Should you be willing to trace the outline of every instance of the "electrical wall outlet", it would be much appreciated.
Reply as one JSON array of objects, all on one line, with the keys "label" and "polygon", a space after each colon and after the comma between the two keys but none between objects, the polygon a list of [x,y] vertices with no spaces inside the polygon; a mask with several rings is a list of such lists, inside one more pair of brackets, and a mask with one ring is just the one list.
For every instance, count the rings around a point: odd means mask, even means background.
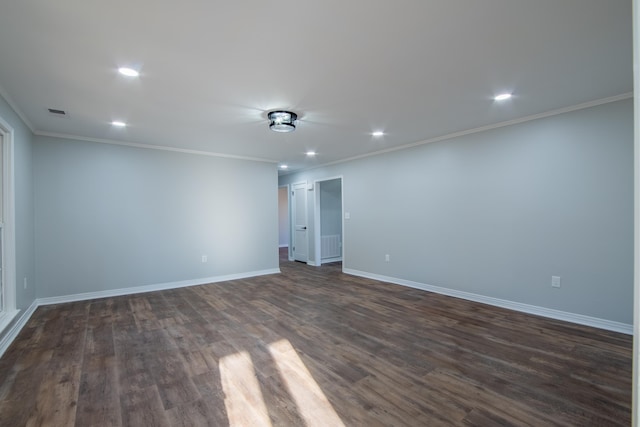
[{"label": "electrical wall outlet", "polygon": [[27,277],[24,277],[23,284],[24,289],[26,290],[28,286],[27,279]]},{"label": "electrical wall outlet", "polygon": [[385,254],[385,261],[388,262],[390,261],[390,256],[389,254]]},{"label": "electrical wall outlet", "polygon": [[208,262],[208,258],[207,255],[202,255],[202,259],[201,257],[202,263],[206,263]]},{"label": "electrical wall outlet", "polygon": [[561,277],[559,276],[552,276],[551,285],[552,287],[556,288],[560,288],[561,286]]}]

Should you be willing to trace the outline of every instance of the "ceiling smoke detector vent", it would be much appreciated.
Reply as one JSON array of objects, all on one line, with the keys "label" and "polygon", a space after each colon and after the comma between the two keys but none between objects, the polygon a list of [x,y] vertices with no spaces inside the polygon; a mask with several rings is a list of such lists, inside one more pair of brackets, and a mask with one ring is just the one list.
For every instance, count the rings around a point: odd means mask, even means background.
[{"label": "ceiling smoke detector vent", "polygon": [[57,117],[68,117],[68,115],[66,111],[61,109],[48,108],[47,110],[50,115]]},{"label": "ceiling smoke detector vent", "polygon": [[269,125],[270,129],[276,132],[291,132],[296,129],[295,122],[297,119],[297,114],[292,112],[279,110],[277,111],[272,111],[268,113]]}]

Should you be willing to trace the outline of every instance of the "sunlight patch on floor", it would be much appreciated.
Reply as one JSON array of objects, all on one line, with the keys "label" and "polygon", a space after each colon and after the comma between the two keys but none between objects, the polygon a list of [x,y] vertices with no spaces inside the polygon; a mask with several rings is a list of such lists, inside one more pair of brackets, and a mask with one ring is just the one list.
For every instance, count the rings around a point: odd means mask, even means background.
[{"label": "sunlight patch on floor", "polygon": [[268,348],[281,376],[287,387],[289,394],[294,400],[297,406],[299,414],[308,427],[323,426],[344,426],[344,424],[325,395],[308,370],[288,340],[282,340],[269,344]]},{"label": "sunlight patch on floor", "polygon": [[256,375],[253,363],[250,355],[245,351],[222,357],[219,362],[219,367],[221,382],[225,395],[225,405],[230,427],[239,426],[272,426],[267,408]]}]

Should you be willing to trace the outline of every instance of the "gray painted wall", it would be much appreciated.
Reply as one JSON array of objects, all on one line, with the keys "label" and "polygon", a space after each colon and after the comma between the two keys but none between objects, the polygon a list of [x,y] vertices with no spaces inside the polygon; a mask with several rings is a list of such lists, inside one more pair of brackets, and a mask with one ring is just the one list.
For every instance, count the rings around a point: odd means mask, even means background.
[{"label": "gray painted wall", "polygon": [[289,246],[289,237],[290,233],[289,226],[288,194],[287,187],[283,187],[278,189],[278,218],[279,240],[279,246]]},{"label": "gray painted wall", "polygon": [[[35,254],[34,245],[34,201],[32,175],[32,155],[33,135],[30,130],[0,95],[0,116],[14,129],[14,167],[15,189],[15,214],[16,228],[15,232],[16,244],[16,305],[18,309],[27,309],[35,299],[35,291],[36,287],[34,258]],[[28,286],[26,291],[23,286],[24,278],[27,278]]]},{"label": "gray painted wall", "polygon": [[320,198],[321,236],[332,235],[338,235],[342,236],[342,210],[341,179],[331,179],[333,180],[323,181],[318,184]]},{"label": "gray painted wall", "polygon": [[[633,293],[633,100],[625,100],[398,151],[280,177],[280,184],[342,175],[345,209],[352,217],[345,222],[344,252],[346,268],[579,314],[631,324]],[[562,287],[556,290],[550,286],[551,275],[562,276]],[[391,262],[384,262],[384,254],[390,254]]]},{"label": "gray painted wall", "polygon": [[[36,207],[36,277],[38,281],[38,297],[50,297],[165,283],[278,268],[277,236],[277,172],[274,164],[204,156],[46,137],[36,137],[34,154]],[[201,255],[207,255],[208,263],[201,263]]]}]

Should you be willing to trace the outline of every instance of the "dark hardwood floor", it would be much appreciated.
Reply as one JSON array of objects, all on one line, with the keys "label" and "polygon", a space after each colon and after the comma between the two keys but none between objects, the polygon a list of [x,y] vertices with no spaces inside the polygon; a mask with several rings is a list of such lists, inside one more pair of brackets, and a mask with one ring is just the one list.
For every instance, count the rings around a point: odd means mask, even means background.
[{"label": "dark hardwood floor", "polygon": [[631,337],[342,274],[339,263],[318,268],[282,260],[282,274],[151,293],[40,307],[0,361],[0,426],[191,426],[264,425],[321,426],[560,425],[587,426],[630,425],[631,392]]}]

